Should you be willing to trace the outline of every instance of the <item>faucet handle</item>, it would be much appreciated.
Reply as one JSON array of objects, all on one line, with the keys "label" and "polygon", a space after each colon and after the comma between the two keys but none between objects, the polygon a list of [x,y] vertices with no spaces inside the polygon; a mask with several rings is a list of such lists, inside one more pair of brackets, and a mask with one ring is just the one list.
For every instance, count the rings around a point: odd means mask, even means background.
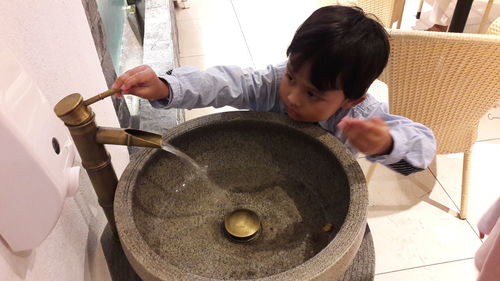
[{"label": "faucet handle", "polygon": [[119,89],[110,89],[86,100],[82,103],[86,106],[87,106],[92,104],[105,98],[117,93],[121,92],[121,90]]}]

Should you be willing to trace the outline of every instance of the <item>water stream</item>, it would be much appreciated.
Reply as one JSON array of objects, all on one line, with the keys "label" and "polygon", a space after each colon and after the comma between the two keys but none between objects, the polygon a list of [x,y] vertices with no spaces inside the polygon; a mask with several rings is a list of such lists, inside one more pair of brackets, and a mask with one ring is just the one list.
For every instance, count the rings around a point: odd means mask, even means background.
[{"label": "water stream", "polygon": [[[227,199],[226,191],[221,188],[210,179],[208,175],[208,166],[202,166],[188,155],[174,146],[166,142],[161,145],[163,150],[176,156],[182,161],[194,169],[194,173],[185,177],[182,181],[173,186],[175,191],[179,196],[186,196],[185,192],[191,193],[194,195],[198,193],[208,192],[209,195],[205,199],[212,201],[216,203]],[[205,190],[200,190],[201,188]]]},{"label": "water stream", "polygon": [[180,158],[181,160],[190,165],[194,168],[198,174],[204,174],[206,177],[206,169],[201,167],[196,161],[180,150],[172,145],[166,142],[163,142],[162,147],[163,150],[173,154]]}]

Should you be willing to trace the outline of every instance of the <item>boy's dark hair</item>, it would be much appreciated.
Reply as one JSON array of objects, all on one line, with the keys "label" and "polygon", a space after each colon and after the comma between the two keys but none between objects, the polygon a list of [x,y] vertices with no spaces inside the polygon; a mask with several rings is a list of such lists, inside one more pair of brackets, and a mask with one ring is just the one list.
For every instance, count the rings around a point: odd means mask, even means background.
[{"label": "boy's dark hair", "polygon": [[383,26],[375,20],[366,16],[362,9],[357,7],[337,6],[326,6],[315,11],[297,30],[291,43],[286,52],[293,71],[297,71],[306,63],[311,63],[310,81],[320,91],[343,89],[346,99],[357,99],[363,96],[373,81],[381,74],[387,63],[390,50],[388,35]]}]

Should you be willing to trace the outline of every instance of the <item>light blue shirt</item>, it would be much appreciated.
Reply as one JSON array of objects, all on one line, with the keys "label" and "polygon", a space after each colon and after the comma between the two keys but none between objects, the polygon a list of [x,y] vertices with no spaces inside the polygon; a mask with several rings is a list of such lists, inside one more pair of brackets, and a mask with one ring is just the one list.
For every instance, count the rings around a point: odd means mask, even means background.
[{"label": "light blue shirt", "polygon": [[[190,109],[210,106],[217,107],[230,106],[240,109],[281,113],[287,113],[279,95],[279,85],[285,71],[287,61],[276,66],[269,66],[264,70],[245,69],[235,66],[218,66],[201,71],[193,67],[183,67],[174,69],[170,75],[162,75],[161,78],[168,82],[170,89],[169,99],[150,101],[154,108],[181,108]],[[359,104],[349,109],[340,109],[326,120],[318,122],[320,126],[337,137],[353,154],[357,154],[357,150],[351,146],[342,133],[336,126],[345,116],[364,119],[370,119],[377,116],[384,120],[390,128],[390,133],[394,142],[393,149],[389,155],[366,156],[369,161],[381,163],[398,172],[407,175],[427,168],[435,156],[436,142],[432,131],[423,125],[401,116],[389,114],[387,104],[378,101],[368,93],[367,98]]]}]

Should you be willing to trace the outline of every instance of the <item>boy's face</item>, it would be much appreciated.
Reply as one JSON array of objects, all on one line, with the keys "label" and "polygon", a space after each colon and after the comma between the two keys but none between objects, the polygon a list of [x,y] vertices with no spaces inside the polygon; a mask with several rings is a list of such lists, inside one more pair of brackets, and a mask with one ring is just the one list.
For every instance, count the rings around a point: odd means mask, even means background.
[{"label": "boy's face", "polygon": [[280,82],[280,96],[281,100],[285,106],[286,111],[291,118],[297,121],[306,122],[319,122],[327,119],[341,108],[350,108],[364,100],[364,97],[356,100],[350,100],[346,99],[342,90],[329,90],[321,92],[314,87],[310,81],[310,63],[305,62],[299,71],[292,69],[290,62],[289,62],[285,73]]}]

